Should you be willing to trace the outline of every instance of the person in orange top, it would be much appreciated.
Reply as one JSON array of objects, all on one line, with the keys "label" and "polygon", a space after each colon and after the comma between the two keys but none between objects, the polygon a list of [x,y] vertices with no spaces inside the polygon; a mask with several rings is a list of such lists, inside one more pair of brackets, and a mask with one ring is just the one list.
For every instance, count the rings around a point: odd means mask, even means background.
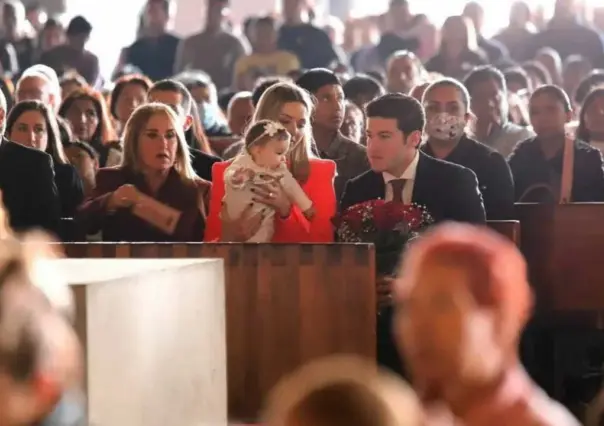
[{"label": "person in orange top", "polygon": [[[318,159],[312,152],[311,122],[312,102],[309,93],[289,82],[282,82],[270,87],[262,96],[258,104],[252,122],[266,119],[280,122],[292,136],[292,145],[287,155],[288,168],[312,202],[317,214],[310,221],[306,219],[298,207],[292,205],[279,183],[254,187],[256,195],[255,202],[265,204],[267,208],[275,211],[275,232],[271,242],[282,243],[311,243],[332,242],[334,235],[331,220],[336,213],[336,198],[333,184],[336,173],[336,166],[333,161]],[[263,216],[262,212],[253,214],[251,207],[245,210],[241,216],[236,218],[228,217],[222,206],[225,188],[224,183],[224,173],[230,162],[221,162],[213,165],[212,173],[213,185],[205,236],[207,242],[220,241],[239,242],[248,240],[259,229]]]}]

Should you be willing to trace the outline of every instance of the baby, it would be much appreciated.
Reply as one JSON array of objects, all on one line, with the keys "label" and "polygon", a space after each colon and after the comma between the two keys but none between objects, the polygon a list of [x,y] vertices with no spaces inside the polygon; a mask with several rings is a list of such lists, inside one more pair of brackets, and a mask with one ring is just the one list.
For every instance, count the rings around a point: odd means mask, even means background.
[{"label": "baby", "polygon": [[[285,155],[290,147],[290,135],[281,124],[268,120],[262,120],[252,124],[245,137],[245,149],[233,161],[225,171],[225,196],[223,201],[229,217],[239,217],[246,207],[252,204],[253,213],[259,213],[266,209],[265,205],[253,201],[254,194],[251,189],[255,185],[275,183],[280,183],[291,202],[299,207],[307,219],[312,219],[314,212],[312,203],[288,169],[285,160]],[[274,209],[268,209],[264,216],[260,229],[247,242],[270,242],[274,232]]]}]

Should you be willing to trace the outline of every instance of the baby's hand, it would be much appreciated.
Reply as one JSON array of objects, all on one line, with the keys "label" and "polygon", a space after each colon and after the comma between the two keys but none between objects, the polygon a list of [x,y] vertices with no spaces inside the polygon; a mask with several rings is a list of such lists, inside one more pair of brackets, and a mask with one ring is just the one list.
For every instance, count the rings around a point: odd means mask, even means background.
[{"label": "baby's hand", "polygon": [[231,185],[238,187],[242,187],[253,178],[253,171],[249,169],[243,168],[239,168],[232,173],[229,180]]},{"label": "baby's hand", "polygon": [[316,215],[316,210],[314,207],[310,207],[310,208],[304,211],[303,214],[307,220],[311,221]]}]

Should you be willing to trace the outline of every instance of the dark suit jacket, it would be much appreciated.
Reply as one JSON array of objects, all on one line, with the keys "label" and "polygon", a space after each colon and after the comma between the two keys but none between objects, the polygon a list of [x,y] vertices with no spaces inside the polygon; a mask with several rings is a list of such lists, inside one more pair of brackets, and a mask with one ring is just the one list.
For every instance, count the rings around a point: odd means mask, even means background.
[{"label": "dark suit jacket", "polygon": [[[452,152],[443,160],[463,166],[471,170],[476,174],[484,202],[487,218],[491,220],[509,220],[514,218],[514,185],[510,168],[502,155],[488,146],[464,136]],[[433,152],[429,143],[422,145],[421,149],[424,153],[433,156]]]},{"label": "dark suit jacket", "polygon": [[[543,156],[537,137],[518,143],[508,160],[513,175],[515,184],[515,198],[518,202],[530,187],[540,184],[550,185],[555,194],[555,200],[549,192],[542,190],[531,191],[521,200],[527,202],[557,202],[562,171],[563,149],[549,161]],[[572,198],[572,202],[604,202],[604,173],[602,156],[599,150],[581,141],[575,141]]]},{"label": "dark suit jacket", "polygon": [[[455,221],[481,224],[486,222],[484,207],[476,176],[472,171],[464,167],[435,159],[419,151],[420,156],[415,177],[412,200],[415,203],[425,206],[436,222],[445,221]],[[341,208],[345,209],[355,204],[372,200],[385,198],[385,185],[382,174],[371,170],[347,182],[341,201]]]},{"label": "dark suit jacket", "polygon": [[77,210],[77,209],[84,200],[84,193],[82,181],[75,168],[69,164],[58,164],[54,163],[55,181],[60,198],[61,206],[61,216],[64,218],[73,218]]},{"label": "dark suit jacket", "polygon": [[53,233],[58,234],[60,223],[60,200],[54,178],[53,163],[49,155],[41,151],[16,144],[4,139],[0,144],[0,190],[2,190],[3,201],[9,215],[10,225],[15,231],[25,231],[34,228],[42,228]]},{"label": "dark suit jacket", "polygon": [[213,156],[205,153],[197,149],[190,148],[191,158],[191,163],[194,170],[199,177],[206,181],[211,182],[212,176],[211,172],[213,164],[222,161],[219,157]]},{"label": "dark suit jacket", "polygon": [[[183,182],[177,172],[173,169],[155,197],[151,194],[145,182],[143,177],[126,168],[106,168],[98,171],[96,181],[96,187],[92,198],[82,205],[76,217],[76,221],[81,234],[90,235],[102,231],[103,241],[164,242],[203,242],[205,224],[205,218],[209,201],[210,182],[199,179],[190,184]],[[182,213],[173,235],[166,234],[131,213],[129,209],[121,209],[112,214],[107,211],[107,204],[113,192],[125,184],[132,184],[141,192],[177,210]],[[205,207],[203,214],[200,208],[202,202]]]}]

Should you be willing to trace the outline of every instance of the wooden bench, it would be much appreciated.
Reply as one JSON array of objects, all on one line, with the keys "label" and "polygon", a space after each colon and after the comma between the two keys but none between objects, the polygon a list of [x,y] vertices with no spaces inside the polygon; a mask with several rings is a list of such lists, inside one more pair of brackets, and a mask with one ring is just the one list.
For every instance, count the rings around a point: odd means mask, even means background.
[{"label": "wooden bench", "polygon": [[338,353],[351,353],[374,359],[376,347],[375,332],[376,313],[374,249],[371,245],[328,244],[324,245],[220,244],[157,244],[73,243],[64,245],[66,256],[73,258],[220,258],[224,260],[226,291],[227,364],[229,401],[229,418],[239,420],[255,419],[265,396],[281,377],[307,362],[322,356]]}]

